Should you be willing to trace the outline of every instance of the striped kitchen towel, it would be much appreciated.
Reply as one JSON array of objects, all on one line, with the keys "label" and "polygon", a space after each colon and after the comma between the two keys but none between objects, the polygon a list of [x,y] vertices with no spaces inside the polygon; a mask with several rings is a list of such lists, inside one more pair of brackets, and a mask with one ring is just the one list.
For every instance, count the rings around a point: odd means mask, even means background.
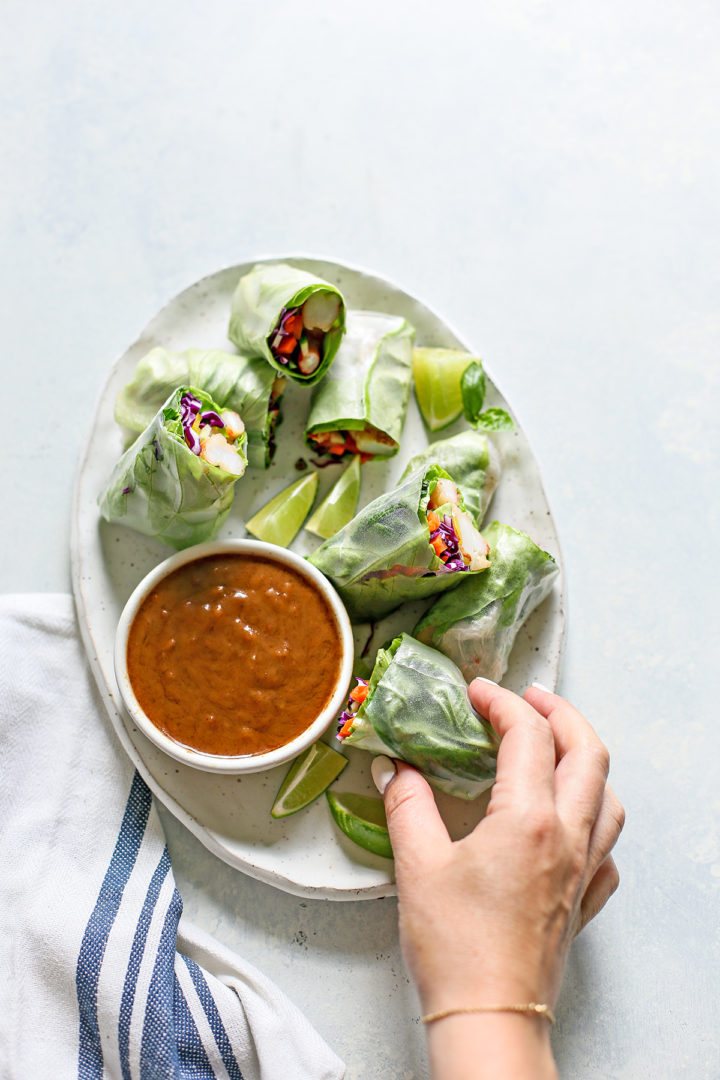
[{"label": "striped kitchen towel", "polygon": [[101,1080],[180,1080],[200,1078],[244,1080],[340,1080],[344,1066],[290,1001],[261,973],[182,918],[182,900],[176,888],[160,823],[147,787],[118,744],[95,690],[78,636],[71,597],[62,595],[0,597],[0,828],[3,870],[0,876],[0,945],[3,977],[0,1016],[0,1076],[5,1080]]}]

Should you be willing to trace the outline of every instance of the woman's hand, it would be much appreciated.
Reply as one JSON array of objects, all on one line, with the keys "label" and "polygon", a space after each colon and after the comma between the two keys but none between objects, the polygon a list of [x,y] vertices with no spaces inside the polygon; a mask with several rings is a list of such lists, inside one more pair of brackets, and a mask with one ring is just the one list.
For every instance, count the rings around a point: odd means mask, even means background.
[{"label": "woman's hand", "polygon": [[[537,1002],[555,1005],[572,937],[602,908],[619,883],[617,870],[610,853],[623,826],[624,810],[607,782],[609,754],[587,721],[563,698],[532,686],[522,698],[488,681],[474,680],[469,689],[471,702],[501,736],[496,776],[486,816],[466,838],[451,842],[426,781],[411,767],[382,758],[373,761],[373,774],[384,796],[396,867],[401,941],[407,965],[416,982],[425,1013],[474,1006]],[[519,1023],[547,1025],[542,1018],[514,1017]]]}]

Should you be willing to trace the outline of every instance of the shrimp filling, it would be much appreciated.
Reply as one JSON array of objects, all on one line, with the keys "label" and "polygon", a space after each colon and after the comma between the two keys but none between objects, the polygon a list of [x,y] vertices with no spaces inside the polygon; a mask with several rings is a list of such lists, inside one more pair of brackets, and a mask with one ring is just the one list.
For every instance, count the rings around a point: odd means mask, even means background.
[{"label": "shrimp filling", "polygon": [[243,422],[238,414],[231,410],[224,410],[220,413],[213,410],[202,411],[201,401],[193,394],[185,393],[180,400],[180,415],[185,441],[190,451],[210,464],[217,466],[233,475],[242,476],[246,467],[238,443],[245,430]]},{"label": "shrimp filling", "polygon": [[470,516],[461,508],[459,491],[452,481],[442,478],[437,481],[428,502],[427,521],[430,532],[430,544],[448,571],[482,570],[490,565],[488,558],[489,546],[475,526]]},{"label": "shrimp filling", "polygon": [[277,326],[267,340],[274,359],[289,370],[308,376],[312,375],[320,365],[323,356],[325,337],[330,330],[338,325],[341,311],[340,297],[334,293],[322,290],[312,294],[301,307],[283,308]]}]

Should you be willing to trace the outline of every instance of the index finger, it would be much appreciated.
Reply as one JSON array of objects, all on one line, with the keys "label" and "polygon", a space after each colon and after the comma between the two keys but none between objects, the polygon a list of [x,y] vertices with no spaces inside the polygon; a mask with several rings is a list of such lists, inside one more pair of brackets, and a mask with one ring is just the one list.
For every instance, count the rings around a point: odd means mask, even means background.
[{"label": "index finger", "polygon": [[551,724],[531,704],[509,690],[483,679],[476,679],[470,685],[468,693],[472,704],[483,717],[491,723],[501,740],[498,752],[497,773],[492,797],[495,810],[507,800],[508,804],[516,807],[554,798],[555,744]]},{"label": "index finger", "polygon": [[533,685],[526,691],[525,700],[546,718],[552,729],[558,752],[555,786],[558,811],[566,822],[575,821],[588,830],[593,826],[600,808],[609,770],[609,756],[607,750],[587,719],[564,698]]}]

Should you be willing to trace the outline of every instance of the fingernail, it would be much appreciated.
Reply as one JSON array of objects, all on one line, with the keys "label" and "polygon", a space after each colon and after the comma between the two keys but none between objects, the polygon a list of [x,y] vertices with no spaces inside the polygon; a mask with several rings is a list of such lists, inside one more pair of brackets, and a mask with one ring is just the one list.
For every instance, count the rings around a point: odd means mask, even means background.
[{"label": "fingernail", "polygon": [[472,681],[480,681],[488,684],[497,687],[498,683],[490,679],[484,677],[476,676]]},{"label": "fingernail", "polygon": [[373,780],[380,794],[383,795],[390,782],[393,780],[396,774],[396,769],[393,761],[384,755],[380,755],[373,758],[371,765],[371,772]]},{"label": "fingernail", "polygon": [[536,688],[544,692],[548,693],[552,693],[554,692],[540,682],[534,681],[531,685]]}]

